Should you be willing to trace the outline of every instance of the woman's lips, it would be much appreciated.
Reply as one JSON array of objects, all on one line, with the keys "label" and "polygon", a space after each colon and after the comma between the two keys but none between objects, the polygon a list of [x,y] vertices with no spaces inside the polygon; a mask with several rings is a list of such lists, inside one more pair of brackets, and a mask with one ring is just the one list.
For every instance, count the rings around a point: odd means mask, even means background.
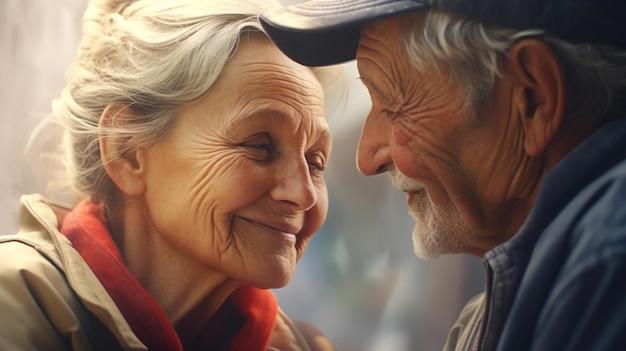
[{"label": "woman's lips", "polygon": [[252,224],[277,232],[288,234],[295,235],[302,229],[290,223],[284,222],[273,221],[261,220],[252,219],[244,217],[239,217]]}]

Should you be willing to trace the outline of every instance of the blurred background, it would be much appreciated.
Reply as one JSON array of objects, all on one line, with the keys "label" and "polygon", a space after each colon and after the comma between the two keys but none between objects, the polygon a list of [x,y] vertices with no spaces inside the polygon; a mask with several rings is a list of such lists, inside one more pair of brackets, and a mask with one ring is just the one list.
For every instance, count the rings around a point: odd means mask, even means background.
[{"label": "blurred background", "polygon": [[[291,317],[313,323],[329,337],[339,351],[393,351],[440,350],[451,327],[466,301],[483,289],[482,264],[478,258],[462,255],[449,256],[427,261],[416,258],[412,251],[411,231],[413,223],[407,212],[405,194],[393,189],[386,175],[367,177],[360,175],[355,166],[355,155],[361,128],[370,106],[369,96],[357,78],[358,74],[353,62],[344,65],[350,85],[344,106],[335,109],[329,119],[334,135],[334,150],[326,175],[329,190],[330,208],[327,223],[313,239],[290,285],[276,291],[281,306]],[[87,0],[0,0],[0,189],[0,234],[15,233],[18,225],[19,196],[24,193],[41,192],[54,198],[45,188],[46,174],[33,174],[31,162],[25,162],[24,150],[29,134],[51,110],[50,103],[62,88],[64,75],[75,53],[81,33],[81,17]],[[281,0],[285,5],[299,0]],[[46,135],[46,126],[41,127],[41,135]]]}]

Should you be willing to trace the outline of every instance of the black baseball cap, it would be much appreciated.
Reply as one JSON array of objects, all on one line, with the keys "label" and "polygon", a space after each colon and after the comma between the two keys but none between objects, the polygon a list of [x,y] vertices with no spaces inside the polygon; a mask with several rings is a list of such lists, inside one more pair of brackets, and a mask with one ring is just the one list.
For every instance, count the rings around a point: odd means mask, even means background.
[{"label": "black baseball cap", "polygon": [[278,48],[295,61],[308,66],[322,66],[340,63],[354,59],[362,26],[373,21],[408,12],[418,11],[429,8],[438,9],[479,21],[487,25],[519,29],[542,29],[552,35],[574,43],[591,42],[626,48],[626,0],[312,0],[268,12],[261,15],[261,23]]}]

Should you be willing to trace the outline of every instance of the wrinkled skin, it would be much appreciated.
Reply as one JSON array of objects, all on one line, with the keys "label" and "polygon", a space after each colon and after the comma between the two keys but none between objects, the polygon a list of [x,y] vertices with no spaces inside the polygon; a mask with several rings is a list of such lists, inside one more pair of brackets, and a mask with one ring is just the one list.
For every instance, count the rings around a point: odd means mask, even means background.
[{"label": "wrinkled skin", "polygon": [[480,116],[483,122],[478,122],[464,106],[463,90],[453,78],[437,71],[419,72],[410,65],[403,42],[399,39],[414,21],[420,21],[422,13],[414,13],[381,20],[365,26],[357,53],[357,63],[361,78],[372,98],[372,109],[366,121],[360,141],[357,160],[360,171],[369,176],[389,171],[394,185],[408,194],[409,212],[416,222],[413,234],[414,248],[417,255],[426,258],[448,253],[466,253],[480,255],[511,237],[521,225],[530,210],[546,166],[543,155],[532,155],[527,147],[527,139],[532,126],[527,117],[530,112],[524,92],[526,88],[513,63],[505,67],[505,75],[498,82],[486,116]]},{"label": "wrinkled skin", "polygon": [[[322,87],[309,68],[297,64],[285,57],[269,40],[252,37],[242,40],[237,52],[207,96],[181,109],[174,126],[157,144],[146,150],[138,150],[132,161],[118,160],[107,165],[107,171],[120,190],[123,200],[115,213],[113,234],[129,268],[164,309],[174,324],[184,327],[190,338],[194,333],[193,328],[211,316],[230,292],[242,285],[270,288],[283,287],[291,278],[296,265],[312,236],[323,225],[328,209],[327,191],[323,175],[331,150],[331,137],[325,117]],[[116,145],[115,140],[101,142],[103,152]]]},{"label": "wrinkled skin", "polygon": [[322,226],[327,210],[327,195],[323,174],[330,152],[331,139],[324,116],[322,90],[310,70],[291,63],[271,49],[267,54],[268,45],[246,44],[225,70],[223,77],[205,99],[182,110],[176,127],[165,139],[149,151],[146,204],[156,230],[175,247],[205,264],[245,283],[263,287],[280,287],[287,283],[310,238]]}]

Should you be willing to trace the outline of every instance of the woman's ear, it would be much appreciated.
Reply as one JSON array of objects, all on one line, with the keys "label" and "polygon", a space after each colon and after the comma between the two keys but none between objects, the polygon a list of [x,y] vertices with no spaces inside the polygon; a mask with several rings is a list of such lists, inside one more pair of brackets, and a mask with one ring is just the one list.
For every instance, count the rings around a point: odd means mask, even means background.
[{"label": "woman's ear", "polygon": [[527,155],[536,156],[544,152],[562,126],[565,107],[566,82],[562,64],[549,46],[540,40],[534,39],[522,39],[509,50],[507,66],[518,80],[520,93],[516,95],[518,109],[525,131],[524,145]]},{"label": "woman's ear", "polygon": [[112,103],[105,108],[101,116],[99,124],[99,141],[101,157],[104,167],[111,180],[114,182],[121,192],[129,196],[136,196],[141,195],[145,191],[144,170],[144,155],[143,150],[133,145],[131,137],[118,132],[127,128],[135,113],[128,105],[120,103]]}]

